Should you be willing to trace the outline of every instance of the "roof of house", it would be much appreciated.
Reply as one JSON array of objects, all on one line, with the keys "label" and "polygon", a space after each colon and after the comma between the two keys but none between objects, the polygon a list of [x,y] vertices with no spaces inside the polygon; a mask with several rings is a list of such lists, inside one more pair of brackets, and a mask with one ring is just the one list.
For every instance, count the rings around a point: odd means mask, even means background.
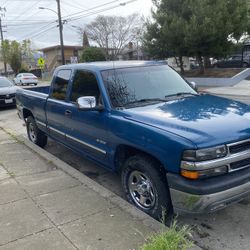
[{"label": "roof of house", "polygon": [[[61,48],[61,46],[59,45],[54,45],[56,46],[52,46],[40,49],[40,51],[46,52],[47,51],[56,50]],[[64,49],[80,50],[84,48],[81,46],[75,45],[77,46],[71,45],[64,45]]]}]

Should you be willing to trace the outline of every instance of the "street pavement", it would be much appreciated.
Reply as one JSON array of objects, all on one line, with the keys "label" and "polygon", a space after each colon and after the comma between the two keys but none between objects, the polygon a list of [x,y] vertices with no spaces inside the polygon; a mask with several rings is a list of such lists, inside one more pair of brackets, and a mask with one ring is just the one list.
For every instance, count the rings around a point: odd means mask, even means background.
[{"label": "street pavement", "polygon": [[[116,250],[137,249],[145,242],[146,238],[164,227],[159,223],[102,187],[71,167],[45,151],[27,141],[22,137],[17,138],[17,134],[3,123],[3,117],[1,113],[0,131],[0,250],[16,249],[21,250],[73,249],[96,250],[112,249]],[[16,123],[15,119],[11,122]]]},{"label": "street pavement", "polygon": [[[195,239],[200,247],[205,250],[216,249],[214,250],[227,249],[232,250],[237,249],[246,250],[250,249],[250,239],[249,235],[250,229],[250,225],[249,221],[250,215],[250,197],[237,204],[235,204],[225,209],[212,214],[206,214],[199,216],[194,215],[180,216],[176,219],[182,224],[189,224],[193,229],[193,234]],[[105,170],[99,167],[61,145],[51,140],[49,142],[45,149],[45,150],[81,172],[85,175],[89,177],[97,183],[103,186],[123,198],[120,182],[120,178],[116,175]],[[0,111],[0,127],[6,128],[14,134],[26,138],[26,129],[23,125],[23,122],[17,118],[16,111],[15,109],[4,109]],[[235,89],[225,91],[224,89],[220,94],[217,87],[215,90],[210,89],[205,91],[218,91],[213,94],[226,96],[233,99],[249,103],[249,100],[246,94],[246,86],[244,89],[244,84],[248,85],[249,82],[243,83],[242,91],[235,96]],[[59,215],[53,217],[55,221],[54,223],[60,223],[63,218]],[[54,197],[50,198],[50,202],[54,201]],[[53,212],[52,204],[48,203]],[[80,239],[76,237],[77,238],[76,243]],[[42,197],[41,202],[44,201]],[[61,223],[68,223],[64,221]]]}]

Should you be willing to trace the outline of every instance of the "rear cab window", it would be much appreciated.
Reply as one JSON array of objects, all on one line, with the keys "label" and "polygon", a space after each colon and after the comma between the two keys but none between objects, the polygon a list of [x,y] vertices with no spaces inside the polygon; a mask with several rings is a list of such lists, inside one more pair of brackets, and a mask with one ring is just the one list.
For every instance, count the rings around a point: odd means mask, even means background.
[{"label": "rear cab window", "polygon": [[54,78],[54,80],[52,86],[50,97],[57,100],[66,100],[67,94],[67,90],[71,75],[72,71],[71,69],[62,69],[57,72]]}]

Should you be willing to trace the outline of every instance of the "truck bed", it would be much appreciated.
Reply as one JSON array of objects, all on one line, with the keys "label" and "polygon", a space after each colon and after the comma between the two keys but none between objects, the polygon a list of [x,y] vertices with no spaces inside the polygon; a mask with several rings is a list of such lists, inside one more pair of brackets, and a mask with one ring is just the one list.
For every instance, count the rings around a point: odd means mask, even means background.
[{"label": "truck bed", "polygon": [[[32,112],[34,115],[37,121],[42,121],[40,122],[46,123],[46,114],[45,109],[46,103],[49,93],[50,86],[44,86],[43,87],[39,87],[25,88],[26,89],[19,88],[16,93],[17,108],[23,108],[28,110]],[[22,107],[19,107],[20,103]]]}]

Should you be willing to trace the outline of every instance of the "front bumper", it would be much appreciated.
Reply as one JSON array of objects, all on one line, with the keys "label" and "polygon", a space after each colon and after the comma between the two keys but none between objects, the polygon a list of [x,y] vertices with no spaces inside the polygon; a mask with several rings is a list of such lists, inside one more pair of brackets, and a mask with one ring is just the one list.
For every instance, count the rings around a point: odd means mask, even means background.
[{"label": "front bumper", "polygon": [[221,209],[233,203],[238,202],[243,199],[249,196],[250,198],[250,168],[222,176],[215,177],[213,178],[194,181],[186,179],[176,174],[167,173],[167,178],[170,189],[170,193],[173,207],[175,212],[180,214],[187,213],[206,213],[213,212],[217,210]]}]

